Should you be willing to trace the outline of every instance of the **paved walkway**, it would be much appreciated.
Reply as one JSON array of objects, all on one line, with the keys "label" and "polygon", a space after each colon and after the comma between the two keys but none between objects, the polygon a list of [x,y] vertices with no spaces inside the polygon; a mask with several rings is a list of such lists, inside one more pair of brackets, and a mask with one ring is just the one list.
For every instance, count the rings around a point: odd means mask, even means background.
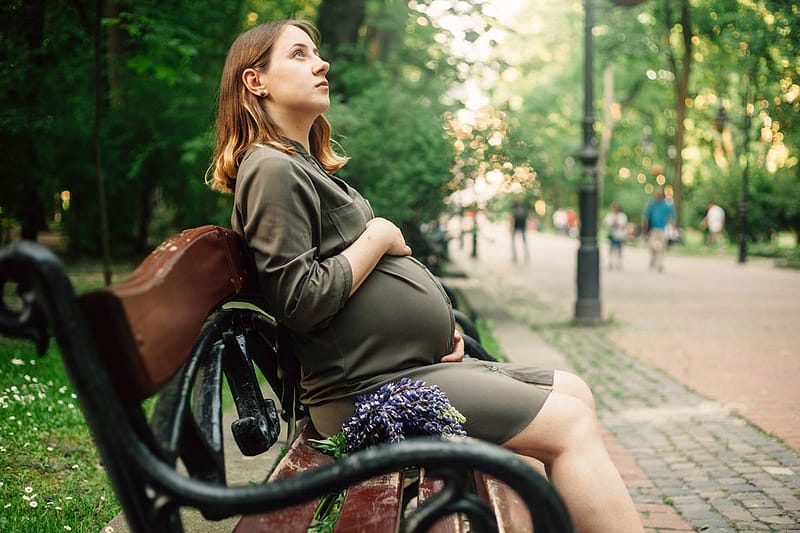
[{"label": "paved walkway", "polygon": [[504,227],[482,224],[477,259],[470,257],[471,243],[460,249],[457,242],[450,243],[454,264],[469,277],[449,281],[464,290],[470,302],[491,322],[499,340],[511,359],[575,370],[592,385],[598,401],[599,415],[608,433],[608,446],[630,488],[649,532],[684,531],[800,531],[800,356],[800,273],[772,268],[769,262],[757,260],[738,266],[731,257],[684,257],[668,255],[664,273],[648,272],[646,250],[627,246],[624,271],[601,271],[601,299],[609,324],[592,329],[570,326],[574,310],[577,240],[550,234],[528,234],[532,258],[529,263],[511,263],[509,235]]}]

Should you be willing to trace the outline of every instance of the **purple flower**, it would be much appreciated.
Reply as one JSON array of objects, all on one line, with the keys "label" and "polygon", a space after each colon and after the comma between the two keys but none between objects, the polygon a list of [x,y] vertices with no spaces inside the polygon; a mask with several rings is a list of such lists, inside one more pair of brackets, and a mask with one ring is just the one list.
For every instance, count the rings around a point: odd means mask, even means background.
[{"label": "purple flower", "polygon": [[466,420],[450,403],[445,393],[436,385],[428,386],[421,380],[413,381],[407,377],[398,381],[385,384],[374,393],[356,397],[354,413],[343,425],[343,431],[346,452],[354,451],[374,444],[385,442],[399,442],[410,436],[430,435],[467,436],[462,425]]}]

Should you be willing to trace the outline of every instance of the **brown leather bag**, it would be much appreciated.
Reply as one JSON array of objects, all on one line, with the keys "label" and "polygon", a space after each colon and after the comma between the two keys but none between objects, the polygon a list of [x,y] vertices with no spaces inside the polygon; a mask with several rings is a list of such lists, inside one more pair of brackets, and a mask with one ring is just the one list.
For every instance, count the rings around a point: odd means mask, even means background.
[{"label": "brown leather bag", "polygon": [[102,355],[106,358],[114,382],[124,397],[132,401],[138,401],[151,395],[176,373],[188,356],[207,316],[222,301],[241,292],[247,281],[242,242],[232,230],[210,225],[185,230],[160,244],[122,284],[88,293],[78,298]]}]

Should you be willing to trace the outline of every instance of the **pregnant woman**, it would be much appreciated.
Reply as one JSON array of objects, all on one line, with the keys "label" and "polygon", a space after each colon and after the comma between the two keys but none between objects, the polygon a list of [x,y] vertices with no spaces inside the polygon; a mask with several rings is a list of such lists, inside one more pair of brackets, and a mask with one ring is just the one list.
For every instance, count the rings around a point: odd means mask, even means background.
[{"label": "pregnant woman", "polygon": [[325,437],[337,433],[353,411],[355,396],[377,390],[381,385],[407,377],[438,385],[467,420],[464,428],[470,436],[500,444],[524,456],[540,459],[568,506],[578,531],[640,532],[643,528],[626,488],[604,448],[591,392],[582,380],[569,373],[524,366],[465,359],[463,341],[456,332],[450,301],[438,281],[413,257],[399,229],[392,222],[375,216],[367,200],[333,173],[347,162],[331,148],[331,126],[323,116],[330,104],[326,74],[331,66],[318,55],[316,30],[306,21],[290,20],[260,25],[241,35],[230,48],[222,75],[211,186],[234,195],[232,227],[248,244],[254,256],[261,287],[270,311],[289,329],[302,369],[303,403],[308,406],[315,428]]}]

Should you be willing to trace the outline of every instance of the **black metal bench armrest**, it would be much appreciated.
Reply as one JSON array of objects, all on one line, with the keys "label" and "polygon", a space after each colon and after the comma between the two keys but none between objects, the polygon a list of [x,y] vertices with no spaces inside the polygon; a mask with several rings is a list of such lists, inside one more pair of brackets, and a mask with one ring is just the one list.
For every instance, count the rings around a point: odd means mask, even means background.
[{"label": "black metal bench armrest", "polygon": [[[56,316],[74,316],[75,305],[73,288],[63,269],[61,261],[47,248],[37,244],[25,241],[17,241],[0,250],[0,286],[4,290],[0,297],[0,333],[8,336],[32,340],[35,344],[38,354],[43,355],[47,348],[51,331],[56,338],[68,341],[74,332],[72,328],[86,325],[69,321],[64,322],[55,320]],[[7,284],[15,284],[15,292],[18,299],[13,309],[6,300],[5,289]]]},{"label": "black metal bench armrest", "polygon": [[[236,487],[226,487],[184,477],[154,457],[148,458],[149,466],[163,491],[174,495],[173,503],[207,510],[210,515],[220,518],[242,514],[252,514],[275,510],[298,504],[345,489],[351,485],[383,474],[409,468],[424,468],[442,478],[457,481],[441,492],[441,496],[421,506],[403,521],[402,532],[424,532],[440,518],[454,512],[467,513],[474,522],[483,523],[480,515],[488,510],[474,495],[465,494],[457,485],[473,471],[481,471],[501,480],[517,492],[531,513],[535,532],[573,532],[570,519],[563,502],[548,482],[509,450],[469,438],[442,440],[434,438],[414,438],[400,443],[384,444],[341,458],[327,465],[287,478],[259,485]],[[148,457],[148,449],[140,449],[136,456]],[[497,530],[491,524],[488,530]]]}]

